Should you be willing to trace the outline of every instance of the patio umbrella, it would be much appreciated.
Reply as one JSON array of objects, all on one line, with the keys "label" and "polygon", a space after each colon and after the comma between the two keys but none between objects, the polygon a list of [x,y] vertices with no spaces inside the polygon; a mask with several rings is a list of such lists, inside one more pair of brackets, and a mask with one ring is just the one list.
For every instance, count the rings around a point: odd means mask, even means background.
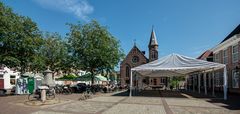
[{"label": "patio umbrella", "polygon": [[[91,75],[92,74],[88,73],[87,74],[80,76],[77,78],[75,79],[78,81],[91,81]],[[103,76],[99,75],[95,75],[97,76],[94,76],[94,80],[97,81],[107,81],[107,78]]]}]

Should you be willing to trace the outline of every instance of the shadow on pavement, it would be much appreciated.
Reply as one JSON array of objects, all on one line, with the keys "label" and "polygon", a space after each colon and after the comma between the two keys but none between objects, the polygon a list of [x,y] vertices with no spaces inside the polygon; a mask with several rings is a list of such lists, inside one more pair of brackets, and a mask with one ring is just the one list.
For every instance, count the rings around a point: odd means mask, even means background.
[{"label": "shadow on pavement", "polygon": [[[240,99],[239,95],[233,94],[229,94],[228,96],[228,100],[225,101],[223,98],[223,97],[222,93],[216,93],[216,97],[209,95],[200,94],[196,92],[182,91],[178,91],[158,90],[144,90],[140,92],[134,91],[132,93],[133,95],[131,96],[140,97],[156,97],[173,98],[190,98],[190,97],[194,98],[203,99],[208,102],[211,103],[212,103],[218,106],[223,107],[230,110],[240,110]],[[114,94],[111,96],[129,96],[129,91],[125,91],[120,93]]]},{"label": "shadow on pavement", "polygon": [[[172,98],[170,97],[175,98],[188,98],[180,93],[182,92],[173,91],[169,91],[165,90],[162,91],[158,90],[144,90],[139,92],[135,91],[132,91],[132,96],[145,97],[161,97]],[[129,96],[129,91],[125,91],[120,93],[114,94],[111,96]]]},{"label": "shadow on pavement", "polygon": [[223,93],[221,92],[215,93],[216,96],[214,97],[210,95],[205,95],[202,93],[200,94],[196,92],[188,92],[184,91],[183,93],[184,93],[194,98],[199,98],[199,99],[203,98],[207,98],[207,100],[206,101],[210,103],[212,103],[218,106],[223,107],[230,110],[240,110],[240,99],[239,95],[235,94],[228,94],[228,99],[226,100],[223,99]]}]

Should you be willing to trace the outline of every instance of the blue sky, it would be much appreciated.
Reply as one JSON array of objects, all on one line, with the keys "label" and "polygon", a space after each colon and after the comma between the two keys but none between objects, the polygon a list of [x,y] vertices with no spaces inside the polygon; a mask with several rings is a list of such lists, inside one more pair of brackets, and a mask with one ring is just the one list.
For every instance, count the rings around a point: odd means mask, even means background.
[{"label": "blue sky", "polygon": [[92,19],[96,19],[103,25],[107,26],[109,30],[115,37],[121,41],[121,45],[126,55],[133,46],[133,40],[136,39],[137,46],[142,50],[146,50],[148,56],[148,46],[152,24],[154,26],[159,46],[159,53],[160,57],[173,53],[177,53],[193,57],[197,57],[205,50],[213,47],[226,37],[240,22],[240,0],[117,0],[42,0],[1,0],[7,5],[13,8],[13,10],[21,15],[28,16],[39,25],[41,31],[59,32],[61,35],[65,36],[69,29],[66,23],[75,23],[79,21],[85,23]]}]

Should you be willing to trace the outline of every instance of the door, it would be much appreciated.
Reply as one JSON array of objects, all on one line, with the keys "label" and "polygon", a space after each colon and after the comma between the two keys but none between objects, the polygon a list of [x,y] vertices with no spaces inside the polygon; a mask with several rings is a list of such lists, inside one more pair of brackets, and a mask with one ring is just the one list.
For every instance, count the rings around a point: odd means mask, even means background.
[{"label": "door", "polygon": [[4,89],[4,79],[0,79],[0,89]]},{"label": "door", "polygon": [[154,79],[154,85],[157,85],[157,79]]}]

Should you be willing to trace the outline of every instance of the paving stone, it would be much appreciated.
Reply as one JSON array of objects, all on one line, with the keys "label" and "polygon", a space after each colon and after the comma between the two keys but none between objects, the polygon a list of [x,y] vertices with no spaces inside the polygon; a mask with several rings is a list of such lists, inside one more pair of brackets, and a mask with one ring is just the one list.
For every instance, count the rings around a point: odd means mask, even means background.
[{"label": "paving stone", "polygon": [[73,114],[71,113],[59,112],[49,111],[38,111],[31,114]]},{"label": "paving stone", "polygon": [[159,105],[148,105],[132,104],[118,104],[116,105],[104,112],[101,114],[166,114],[166,113],[163,106]]},{"label": "paving stone", "polygon": [[221,108],[217,106],[207,102],[203,100],[197,100],[182,98],[165,98],[166,101],[168,105],[181,106],[186,106],[199,107],[214,108]]},{"label": "paving stone", "polygon": [[86,100],[87,101],[100,102],[108,102],[115,103],[119,102],[119,101],[124,99],[125,98],[127,97],[116,97],[110,96],[108,97],[98,97]]},{"label": "paving stone", "polygon": [[113,105],[113,103],[97,102],[92,102],[80,101],[76,101],[78,102],[69,103],[71,104],[66,104],[58,106],[51,108],[49,109],[56,111],[64,111],[68,112],[81,113],[94,113],[98,112],[102,110],[106,110],[109,107]]},{"label": "paving stone", "polygon": [[231,112],[231,111],[218,108],[206,108],[192,107],[188,107],[174,106],[170,106],[170,108],[174,114],[236,114],[238,113]]},{"label": "paving stone", "polygon": [[137,104],[149,104],[152,105],[150,104],[155,105],[162,104],[161,98],[157,97],[130,97],[132,98],[128,98],[123,101],[124,103]]}]

